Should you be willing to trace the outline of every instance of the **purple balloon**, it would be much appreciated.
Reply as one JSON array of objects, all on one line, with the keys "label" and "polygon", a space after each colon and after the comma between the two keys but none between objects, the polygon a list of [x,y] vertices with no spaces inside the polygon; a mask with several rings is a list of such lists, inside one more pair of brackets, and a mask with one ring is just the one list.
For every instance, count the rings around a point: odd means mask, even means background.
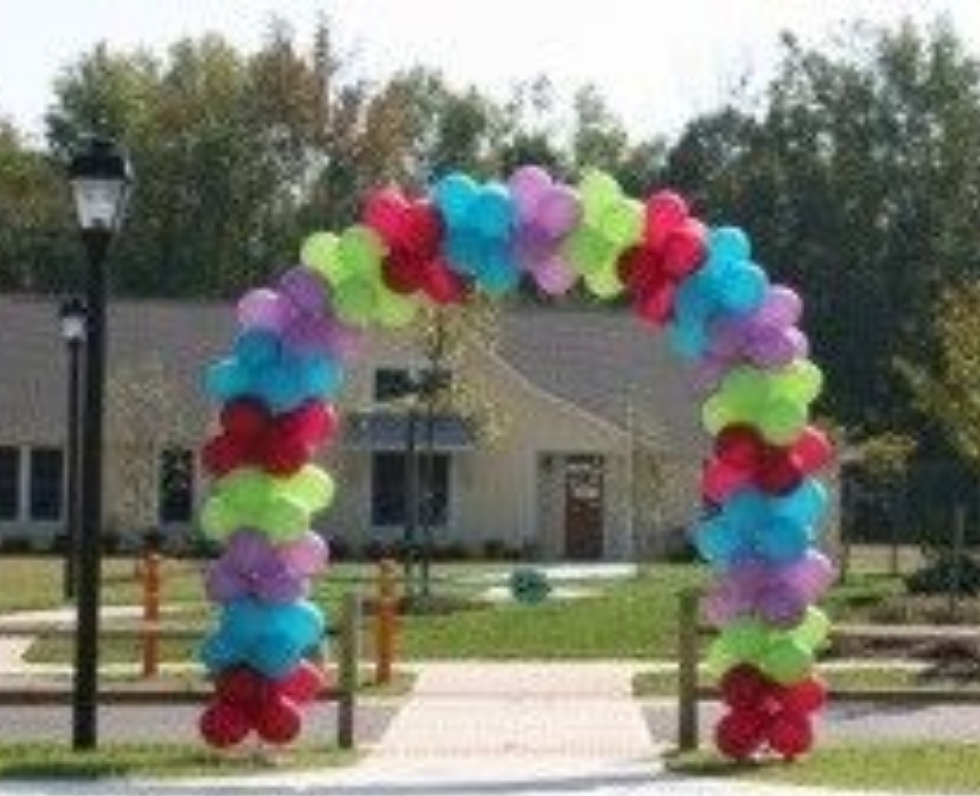
[{"label": "purple balloon", "polygon": [[808,605],[812,604],[830,587],[835,575],[833,567],[827,558],[817,551],[810,551],[806,556],[788,565],[774,565],[752,560],[743,562],[731,568],[707,596],[704,607],[707,618],[715,625],[722,626],[740,617],[755,616],[776,627],[784,628],[794,626],[802,620]]},{"label": "purple balloon", "polygon": [[535,208],[534,220],[536,225],[553,238],[560,238],[566,236],[577,227],[581,220],[582,214],[582,206],[578,196],[574,191],[566,186],[555,185],[542,195]]},{"label": "purple balloon", "polygon": [[578,277],[577,273],[569,266],[565,260],[559,257],[553,257],[537,264],[532,272],[536,283],[544,293],[555,296],[562,295],[568,292],[575,283]]},{"label": "purple balloon", "polygon": [[279,332],[289,322],[291,314],[287,305],[278,293],[270,289],[262,288],[253,290],[245,294],[238,303],[237,314],[240,325],[246,328],[260,328]]},{"label": "purple balloon", "polygon": [[519,168],[509,179],[507,185],[520,213],[524,215],[532,206],[538,202],[541,196],[552,184],[552,179],[545,169],[538,166],[529,165]]},{"label": "purple balloon", "polygon": [[326,548],[322,541],[308,534],[293,542],[278,546],[272,544],[264,534],[249,530],[240,530],[232,536],[222,557],[209,567],[206,580],[207,593],[213,601],[223,603],[244,597],[254,597],[264,602],[283,603],[300,600],[308,594],[310,577],[326,565]]},{"label": "purple balloon", "polygon": [[279,282],[279,288],[280,294],[295,305],[301,311],[306,313],[317,314],[323,313],[328,299],[328,290],[326,282],[310,269],[304,266],[295,266],[284,273]]}]

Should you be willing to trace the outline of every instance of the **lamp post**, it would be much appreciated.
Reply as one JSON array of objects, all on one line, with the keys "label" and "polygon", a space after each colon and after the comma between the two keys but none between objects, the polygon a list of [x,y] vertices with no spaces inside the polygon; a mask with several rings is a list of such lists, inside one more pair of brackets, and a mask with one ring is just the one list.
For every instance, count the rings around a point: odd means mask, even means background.
[{"label": "lamp post", "polygon": [[85,303],[87,310],[82,441],[82,478],[73,711],[73,745],[76,750],[89,750],[97,747],[98,653],[103,471],[102,464],[106,341],[105,336],[106,281],[105,258],[122,222],[132,182],[129,164],[121,149],[111,140],[95,137],[87,140],[69,164],[69,176],[87,260]]},{"label": "lamp post", "polygon": [[76,593],[77,563],[79,556],[79,499],[80,453],[79,439],[81,402],[79,391],[81,356],[85,338],[86,315],[84,303],[76,296],[63,301],[59,313],[62,337],[65,343],[68,356],[68,387],[66,465],[67,478],[66,543],[63,590],[66,601],[74,600]]}]

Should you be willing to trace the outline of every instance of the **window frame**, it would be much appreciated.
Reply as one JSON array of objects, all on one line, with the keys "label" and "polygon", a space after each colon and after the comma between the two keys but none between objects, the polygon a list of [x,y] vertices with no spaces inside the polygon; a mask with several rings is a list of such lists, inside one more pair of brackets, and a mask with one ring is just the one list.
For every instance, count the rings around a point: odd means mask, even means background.
[{"label": "window frame", "polygon": [[[26,511],[26,519],[33,523],[61,523],[65,518],[65,511],[67,480],[65,451],[62,447],[50,445],[31,446],[27,451],[26,482],[26,498],[23,502],[22,511]],[[36,469],[41,455],[52,454],[57,456],[57,474],[55,478],[55,488],[47,494],[39,493],[37,485],[40,480]],[[55,502],[53,515],[43,511],[43,498],[54,496]]]},{"label": "window frame", "polygon": [[[24,493],[25,468],[24,463],[25,458],[22,447],[15,445],[0,445],[0,458],[6,453],[12,453],[15,457],[13,475],[14,487],[13,491],[14,509],[10,515],[0,510],[0,522],[17,522],[22,520],[25,506]],[[3,509],[2,500],[0,500],[0,509]]]},{"label": "window frame", "polygon": [[[370,477],[368,497],[368,521],[371,528],[403,528],[407,523],[407,452],[400,449],[379,449],[370,452]],[[393,520],[379,515],[377,482],[380,457],[392,457],[400,460],[402,464],[401,471],[402,486],[400,499],[401,507]],[[444,460],[444,490],[443,508],[440,514],[429,527],[436,529],[447,529],[452,527],[453,523],[455,503],[454,476],[454,457],[451,451],[434,450],[432,454],[435,460]],[[428,455],[424,450],[416,453],[420,461]],[[425,520],[420,510],[419,525],[425,526]],[[424,467],[419,466],[420,478]]]},{"label": "window frame", "polygon": [[[194,523],[197,509],[198,490],[197,486],[198,470],[197,459],[193,449],[182,445],[175,444],[162,447],[157,454],[157,488],[156,492],[157,504],[156,519],[159,527],[184,526]],[[168,501],[168,456],[179,455],[186,463],[186,474],[182,479],[182,487],[186,492],[186,518],[183,514],[178,518],[169,515],[168,511],[172,506]]]}]

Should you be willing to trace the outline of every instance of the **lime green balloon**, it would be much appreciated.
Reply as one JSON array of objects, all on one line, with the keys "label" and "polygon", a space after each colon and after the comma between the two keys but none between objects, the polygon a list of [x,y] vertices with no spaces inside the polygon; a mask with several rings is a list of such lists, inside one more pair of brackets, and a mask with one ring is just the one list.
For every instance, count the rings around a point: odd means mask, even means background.
[{"label": "lime green balloon", "polygon": [[720,641],[734,660],[753,660],[766,648],[769,642],[769,630],[759,622],[753,619],[739,619],[725,627],[720,637]]},{"label": "lime green balloon", "polygon": [[564,254],[579,273],[585,275],[601,269],[610,259],[614,254],[614,248],[599,230],[591,226],[580,226],[568,239],[564,247]]},{"label": "lime green balloon", "polygon": [[726,646],[722,643],[720,638],[716,638],[709,646],[705,661],[708,670],[717,677],[721,677],[726,671],[738,663],[738,661],[732,657]]},{"label": "lime green balloon", "polygon": [[219,541],[226,537],[235,526],[235,514],[230,508],[227,501],[216,495],[206,501],[202,511],[200,520],[202,529],[205,535],[214,540]]},{"label": "lime green balloon", "polygon": [[344,282],[337,287],[334,297],[334,307],[340,319],[346,323],[356,326],[366,326],[370,325],[375,315],[377,303],[377,289],[370,281],[358,279],[351,279]]},{"label": "lime green balloon", "polygon": [[733,370],[724,380],[722,386],[722,391],[730,405],[738,407],[739,412],[752,412],[764,405],[769,391],[768,377],[764,372],[749,366],[741,366]]},{"label": "lime green balloon", "polygon": [[308,531],[311,518],[311,514],[300,501],[281,495],[279,498],[267,505],[255,521],[255,527],[276,542],[285,542],[297,538]]},{"label": "lime green balloon", "polygon": [[307,238],[301,249],[300,259],[302,263],[317,273],[331,284],[336,284],[347,276],[344,270],[343,264],[339,255],[339,238],[332,233],[324,232],[317,232]]},{"label": "lime green balloon", "polygon": [[704,403],[702,410],[702,424],[707,432],[712,435],[716,435],[733,421],[732,412],[727,400],[727,396],[723,393],[716,393]]},{"label": "lime green balloon", "polygon": [[329,505],[335,493],[335,483],[328,473],[315,465],[307,464],[295,474],[285,479],[281,479],[276,494],[285,496],[295,500],[312,512],[321,510]]},{"label": "lime green balloon", "polygon": [[598,225],[605,237],[619,249],[624,249],[638,242],[642,238],[644,223],[644,209],[642,204],[635,200],[629,199],[621,199],[610,204],[603,211],[598,221]]},{"label": "lime green balloon", "polygon": [[342,235],[338,244],[338,257],[350,274],[360,279],[379,279],[381,272],[381,263],[386,251],[383,241],[373,229],[362,225],[356,225],[347,229]]},{"label": "lime green balloon", "polygon": [[624,290],[624,286],[620,280],[615,269],[610,267],[606,267],[586,274],[584,280],[589,291],[598,298],[608,300],[621,294]]},{"label": "lime green balloon", "polygon": [[780,382],[780,393],[796,401],[809,404],[815,400],[821,392],[823,387],[823,374],[819,367],[810,360],[797,360],[779,374],[778,378]]},{"label": "lime green balloon", "polygon": [[218,488],[222,497],[228,502],[230,508],[236,513],[247,516],[262,511],[265,505],[272,497],[271,491],[272,483],[271,478],[263,472],[252,469],[240,469],[227,476],[219,482]]},{"label": "lime green balloon", "polygon": [[802,646],[812,651],[817,651],[824,647],[829,636],[831,624],[826,614],[818,608],[810,606],[801,624],[791,631],[791,636]]},{"label": "lime green balloon", "polygon": [[584,174],[579,186],[579,193],[586,219],[591,220],[597,219],[604,209],[622,197],[622,190],[615,178],[604,172],[594,169],[589,169]]},{"label": "lime green balloon", "polygon": [[779,399],[770,402],[764,409],[756,424],[760,427],[763,435],[772,444],[781,446],[793,443],[799,436],[807,425],[808,419],[808,408],[786,399]]},{"label": "lime green balloon", "polygon": [[413,321],[419,309],[417,301],[410,297],[387,291],[381,291],[375,313],[378,323],[387,328],[402,328]]},{"label": "lime green balloon", "polygon": [[764,673],[781,684],[788,685],[806,679],[813,667],[814,661],[812,653],[797,641],[789,637],[785,637],[771,646],[757,663]]}]

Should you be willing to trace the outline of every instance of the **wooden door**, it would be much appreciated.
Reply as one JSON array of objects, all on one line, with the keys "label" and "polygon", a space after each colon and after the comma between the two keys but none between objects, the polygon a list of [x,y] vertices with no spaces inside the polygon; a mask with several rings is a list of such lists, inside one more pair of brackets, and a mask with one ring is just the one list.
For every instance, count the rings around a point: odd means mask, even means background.
[{"label": "wooden door", "polygon": [[565,459],[565,557],[574,560],[599,560],[603,557],[604,518],[604,483],[603,460],[601,456],[570,456]]}]

